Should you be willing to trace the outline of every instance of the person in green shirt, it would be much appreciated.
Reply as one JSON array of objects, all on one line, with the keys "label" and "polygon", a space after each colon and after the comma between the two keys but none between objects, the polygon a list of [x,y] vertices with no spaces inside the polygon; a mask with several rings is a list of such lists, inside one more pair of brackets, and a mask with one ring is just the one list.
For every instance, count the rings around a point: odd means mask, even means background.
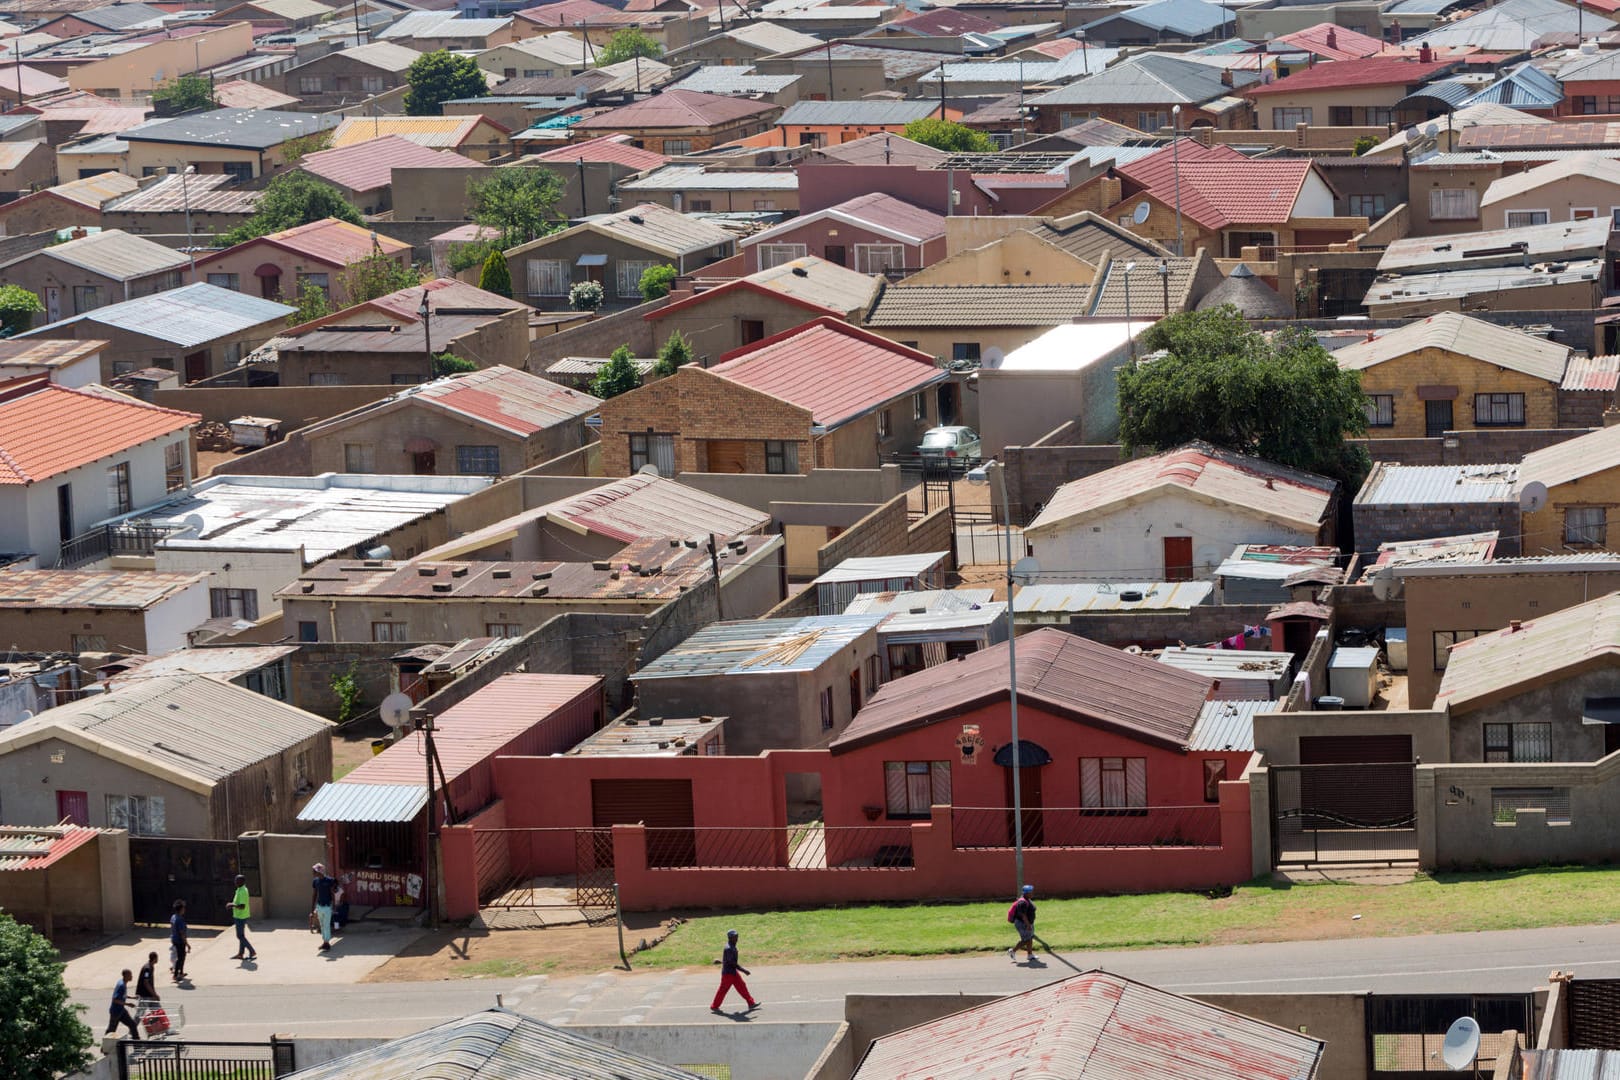
[{"label": "person in green shirt", "polygon": [[232,959],[243,959],[256,960],[256,950],[246,936],[247,923],[250,913],[249,895],[243,875],[237,875],[234,880],[236,888],[233,900],[230,906],[238,943],[238,951]]}]

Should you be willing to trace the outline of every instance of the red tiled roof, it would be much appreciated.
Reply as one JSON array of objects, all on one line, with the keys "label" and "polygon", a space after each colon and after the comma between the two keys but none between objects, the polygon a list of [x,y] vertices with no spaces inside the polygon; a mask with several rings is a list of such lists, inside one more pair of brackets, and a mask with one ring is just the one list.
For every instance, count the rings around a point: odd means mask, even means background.
[{"label": "red tiled roof", "polygon": [[583,22],[589,24],[626,24],[635,25],[647,20],[642,13],[621,11],[592,0],[559,0],[516,12],[515,17],[538,25],[552,27],[571,27]]},{"label": "red tiled roof", "polygon": [[438,278],[416,286],[411,286],[366,302],[364,306],[413,321],[417,321],[423,291],[431,292],[430,309],[436,313],[439,307],[470,308],[498,308],[504,310],[517,310],[526,306],[521,303],[452,278]]},{"label": "red tiled roof", "polygon": [[676,89],[672,89],[586,119],[575,125],[576,130],[655,129],[659,128],[700,129],[780,109],[775,103]]},{"label": "red tiled roof", "polygon": [[299,168],[353,191],[369,191],[391,185],[393,168],[427,168],[482,167],[479,162],[449,150],[434,149],[397,135],[387,135],[375,139],[308,154],[301,161]]},{"label": "red tiled roof", "polygon": [[[1214,686],[1210,679],[1139,655],[1131,654],[1052,628],[1040,628],[1018,639],[1018,686],[1020,700],[1052,712],[1122,730],[1133,737],[1163,745],[1184,747]],[[870,699],[847,729],[828,746],[835,753],[883,740],[906,730],[957,717],[966,711],[1008,696],[1009,685],[1005,643],[887,683]]]},{"label": "red tiled roof", "polygon": [[1058,38],[1031,46],[1026,52],[1034,52],[1054,58],[1059,59],[1083,47],[1083,43],[1073,38]]},{"label": "red tiled roof", "polygon": [[[1249,164],[1249,159],[1239,152],[1225,145],[1205,146],[1195,140],[1183,138],[1179,143],[1117,169],[1120,174],[1142,186],[1165,203],[1173,204],[1175,200],[1175,179],[1178,159],[1181,167],[1200,161],[1223,162],[1233,169]],[[1219,228],[1226,224],[1224,216],[1196,187],[1183,182],[1180,194],[1181,209],[1188,217],[1210,228]]]},{"label": "red tiled roof", "polygon": [[1459,146],[1463,148],[1488,147],[1515,148],[1560,147],[1565,148],[1596,148],[1610,146],[1620,141],[1620,123],[1604,121],[1577,121],[1564,123],[1481,125],[1460,131]]},{"label": "red tiled roof", "polygon": [[621,164],[639,171],[655,168],[667,163],[670,159],[661,154],[636,146],[628,135],[614,133],[563,146],[532,155],[534,160],[572,162],[582,159],[587,162]]},{"label": "red tiled roof", "polygon": [[365,227],[331,218],[327,218],[246,241],[232,251],[251,244],[266,243],[335,266],[343,267],[370,256],[375,249],[386,255],[393,255],[410,250],[411,245],[376,233]]},{"label": "red tiled roof", "polygon": [[945,378],[947,374],[935,366],[933,357],[832,318],[824,317],[723,356],[722,361],[708,372],[808,410],[815,424],[831,428],[855,418],[891,400]]},{"label": "red tiled roof", "polygon": [[1412,85],[1421,84],[1452,70],[1459,64],[1454,59],[1427,63],[1396,57],[1370,56],[1359,59],[1340,60],[1311,66],[1274,82],[1244,88],[1241,93],[1250,97],[1286,93],[1392,85]]},{"label": "red tiled roof", "polygon": [[1000,24],[971,13],[944,8],[902,16],[893,20],[890,25],[924,36],[955,36],[970,33],[989,33],[1002,28]]},{"label": "red tiled roof", "polygon": [[27,485],[87,465],[145,442],[177,432],[202,420],[197,414],[159,407],[103,389],[96,391],[47,385],[40,376],[39,389],[0,402],[0,485]]},{"label": "red tiled roof", "polygon": [[[1376,54],[1385,48],[1385,43],[1380,39],[1330,23],[1325,22],[1276,38],[1274,43],[1288,45],[1333,60],[1355,59]],[[1328,38],[1331,32],[1333,39],[1331,45]]]},{"label": "red tiled roof", "polygon": [[1166,149],[1117,169],[1123,175],[1148,189],[1154,196],[1167,204],[1174,203],[1178,154],[1182,213],[1208,228],[1217,229],[1235,224],[1287,222],[1303,184],[1315,166],[1309,158],[1253,160],[1228,147],[1204,147],[1191,140],[1183,140],[1178,150]]}]

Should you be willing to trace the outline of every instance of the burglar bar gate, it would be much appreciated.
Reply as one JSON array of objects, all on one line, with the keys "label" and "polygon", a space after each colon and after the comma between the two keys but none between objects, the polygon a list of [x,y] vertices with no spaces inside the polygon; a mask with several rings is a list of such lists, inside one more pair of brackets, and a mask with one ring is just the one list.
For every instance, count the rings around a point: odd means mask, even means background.
[{"label": "burglar bar gate", "polygon": [[1273,868],[1328,863],[1379,863],[1414,862],[1418,859],[1413,792],[1415,761],[1303,765],[1273,765],[1268,767]]},{"label": "burglar bar gate", "polygon": [[124,1040],[117,1043],[118,1080],[275,1080],[296,1071],[295,1044],[272,1039],[269,1043],[174,1041],[161,1042]]},{"label": "burglar bar gate", "polygon": [[1482,1034],[1478,1058],[1478,1075],[1490,1076],[1498,1056],[1511,1053],[1511,1044],[1503,1035],[1508,1031],[1516,1032],[1518,1046],[1529,1048],[1535,1045],[1536,1019],[1533,994],[1471,995],[1422,994],[1410,995],[1367,995],[1365,1009],[1368,1070],[1371,1080],[1416,1080],[1437,1074],[1464,1075],[1450,1070],[1439,1056],[1449,1025],[1465,1015],[1477,1020]]}]

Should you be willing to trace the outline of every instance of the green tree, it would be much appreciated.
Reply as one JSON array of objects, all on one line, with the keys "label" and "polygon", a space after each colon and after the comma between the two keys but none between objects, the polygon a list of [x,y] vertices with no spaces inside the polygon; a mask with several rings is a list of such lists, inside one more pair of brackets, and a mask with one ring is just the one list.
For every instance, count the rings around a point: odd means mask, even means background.
[{"label": "green tree", "polygon": [[589,390],[593,396],[605,400],[635,389],[640,385],[640,375],[633,361],[633,354],[628,345],[622,345],[611,354],[607,363],[599,368]]},{"label": "green tree", "polygon": [[61,1075],[90,1068],[93,1034],[78,1017],[81,1007],[72,1004],[63,977],[63,967],[51,942],[8,915],[0,912],[0,1006],[0,1015],[8,1018],[0,1027],[0,1075],[12,1080],[52,1080]]},{"label": "green tree", "polygon": [[605,294],[601,283],[588,280],[574,283],[569,290],[568,297],[570,308],[577,311],[597,311],[605,301]]},{"label": "green tree", "polygon": [[306,172],[294,170],[277,175],[265,188],[258,202],[255,214],[237,227],[220,236],[221,243],[227,246],[279,231],[327,218],[334,218],[354,224],[364,224],[361,214],[336,188]]},{"label": "green tree", "polygon": [[501,250],[507,250],[551,233],[559,228],[557,205],[564,191],[563,180],[555,173],[546,169],[527,167],[505,167],[492,170],[486,179],[468,181],[468,198],[475,223],[498,232]]},{"label": "green tree", "polygon": [[481,266],[485,263],[490,252],[500,252],[499,246],[491,240],[482,238],[475,240],[459,243],[450,248],[448,263],[451,274],[457,274],[470,267]]},{"label": "green tree", "polygon": [[679,274],[675,267],[667,264],[650,267],[643,272],[639,280],[639,290],[644,301],[651,301],[668,295]]},{"label": "green tree", "polygon": [[1353,144],[1353,156],[1362,156],[1369,150],[1378,145],[1380,140],[1374,137],[1365,135],[1356,138]]},{"label": "green tree", "polygon": [[281,157],[289,167],[298,165],[308,154],[319,152],[330,148],[334,136],[331,130],[312,133],[289,140],[281,145]]},{"label": "green tree", "polygon": [[986,153],[995,151],[997,147],[993,140],[985,133],[956,122],[931,117],[908,122],[901,133],[905,138],[950,153]]},{"label": "green tree", "polygon": [[1195,439],[1336,479],[1354,492],[1371,465],[1365,449],[1345,443],[1345,437],[1366,432],[1365,401],[1357,371],[1341,368],[1307,329],[1287,327],[1269,338],[1249,328],[1237,308],[1225,305],[1211,310],[1172,314],[1148,330],[1138,342],[1138,355],[1161,354],[1120,371],[1121,441],[1127,449],[1165,450]]},{"label": "green tree", "polygon": [[422,274],[412,266],[402,266],[394,259],[378,250],[350,265],[339,275],[350,304],[356,304],[421,284]]},{"label": "green tree", "polygon": [[625,27],[613,33],[608,42],[598,53],[598,66],[606,66],[638,57],[652,59],[657,59],[662,56],[662,49],[656,41],[635,27]]},{"label": "green tree", "polygon": [[659,350],[657,363],[654,370],[661,376],[671,376],[681,366],[691,362],[694,358],[689,342],[680,331],[676,329]]},{"label": "green tree", "polygon": [[503,253],[496,250],[490,250],[484,262],[478,284],[479,288],[508,298],[512,297],[513,289],[509,266]]},{"label": "green tree", "polygon": [[465,374],[479,370],[477,363],[447,351],[435,355],[433,359],[433,373],[437,378],[456,374]]},{"label": "green tree", "polygon": [[206,76],[195,74],[187,74],[168,81],[154,89],[151,96],[155,105],[160,105],[170,114],[214,108],[212,81]]},{"label": "green tree", "polygon": [[281,302],[291,305],[297,309],[287,318],[288,326],[299,326],[332,314],[333,310],[325,290],[305,279],[299,285],[298,293],[294,296],[281,295]]},{"label": "green tree", "polygon": [[405,112],[413,116],[442,115],[442,105],[445,101],[484,95],[488,89],[488,84],[482,71],[471,57],[457,54],[442,49],[422,55],[412,62],[407,72],[408,89],[404,99]]},{"label": "green tree", "polygon": [[9,284],[0,286],[0,337],[9,337],[26,332],[31,328],[34,316],[44,312],[45,308],[36,294],[18,285]]}]

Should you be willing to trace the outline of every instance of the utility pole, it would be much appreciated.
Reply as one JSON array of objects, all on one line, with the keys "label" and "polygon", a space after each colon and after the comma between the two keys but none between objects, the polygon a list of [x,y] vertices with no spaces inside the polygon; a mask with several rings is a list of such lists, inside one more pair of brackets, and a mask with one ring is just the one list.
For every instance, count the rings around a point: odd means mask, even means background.
[{"label": "utility pole", "polygon": [[942,122],[946,119],[946,87],[944,69],[944,61],[941,60],[938,70],[938,74],[940,85],[940,113],[939,118]]},{"label": "utility pole", "polygon": [[439,829],[436,806],[434,768],[433,725],[431,716],[423,715],[419,721],[419,730],[423,733],[427,791],[427,835],[425,899],[428,907],[430,929],[438,929],[439,906],[437,902],[439,875],[437,868],[439,853]]},{"label": "utility pole", "polygon": [[581,217],[588,217],[587,193],[585,165],[581,154],[577,159],[580,188]]},{"label": "utility pole", "polygon": [[711,533],[709,537],[708,550],[710,555],[715,587],[715,597],[717,621],[724,621],[721,592],[721,574],[718,561],[717,540],[715,533]]},{"label": "utility pole", "polygon": [[431,382],[434,378],[434,360],[431,341],[429,290],[424,287],[418,313],[422,321],[424,333],[426,373],[426,381]]}]

